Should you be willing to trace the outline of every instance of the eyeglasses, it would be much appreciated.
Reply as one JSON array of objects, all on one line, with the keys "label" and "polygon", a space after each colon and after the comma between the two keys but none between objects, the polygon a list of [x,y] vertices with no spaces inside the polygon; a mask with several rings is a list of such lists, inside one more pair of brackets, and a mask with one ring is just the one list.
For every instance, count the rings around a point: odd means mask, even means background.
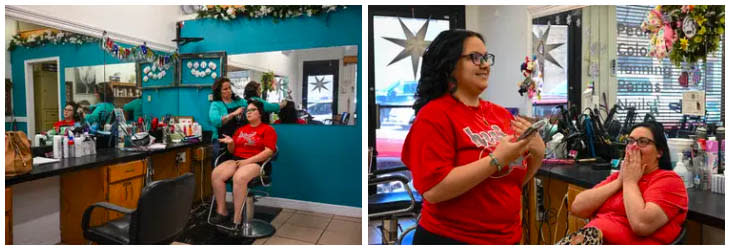
[{"label": "eyeglasses", "polygon": [[73,112],[73,108],[70,109],[66,108],[63,110],[66,111]]},{"label": "eyeglasses", "polygon": [[650,144],[654,144],[654,141],[648,138],[644,137],[643,137],[636,139],[630,137],[626,139],[627,145],[630,145],[634,143],[637,143],[639,147],[644,147]]},{"label": "eyeglasses", "polygon": [[474,65],[479,66],[483,63],[487,63],[488,66],[493,66],[495,62],[495,57],[493,54],[489,53],[483,55],[483,54],[475,52],[465,55],[460,56],[463,57],[469,57]]},{"label": "eyeglasses", "polygon": [[246,112],[251,112],[258,111],[258,109],[254,108],[250,108],[249,110],[248,108]]}]

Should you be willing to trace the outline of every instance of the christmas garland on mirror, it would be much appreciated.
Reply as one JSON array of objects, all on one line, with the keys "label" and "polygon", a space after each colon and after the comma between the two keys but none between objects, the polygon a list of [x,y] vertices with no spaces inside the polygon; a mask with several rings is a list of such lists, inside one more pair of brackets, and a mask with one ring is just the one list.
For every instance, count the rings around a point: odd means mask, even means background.
[{"label": "christmas garland on mirror", "polygon": [[268,17],[273,17],[275,21],[302,16],[316,16],[325,13],[336,11],[336,10],[346,8],[346,6],[330,5],[276,5],[272,6],[254,5],[206,5],[200,7],[197,13],[197,19],[208,18],[218,19],[226,21],[237,19],[239,17],[246,17],[250,19],[254,19]]},{"label": "christmas garland on mirror", "polygon": [[54,31],[48,30],[40,35],[30,35],[25,38],[17,34],[13,36],[11,41],[7,50],[11,51],[19,47],[23,47],[32,48],[42,46],[49,44],[57,45],[70,44],[81,45],[85,43],[99,42],[99,38],[92,37],[64,31]]}]

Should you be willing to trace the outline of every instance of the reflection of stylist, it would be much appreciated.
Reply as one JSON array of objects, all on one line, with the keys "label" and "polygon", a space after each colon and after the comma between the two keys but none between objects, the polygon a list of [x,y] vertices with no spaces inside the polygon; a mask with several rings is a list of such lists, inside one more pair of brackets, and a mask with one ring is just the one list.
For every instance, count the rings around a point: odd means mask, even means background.
[{"label": "reflection of stylist", "polygon": [[211,104],[209,111],[209,119],[214,128],[212,135],[213,150],[214,155],[218,155],[219,149],[219,144],[218,140],[225,137],[222,135],[232,136],[235,131],[242,125],[243,125],[241,117],[247,104],[247,102],[236,95],[232,92],[230,79],[223,77],[219,77],[212,86],[213,90],[213,101]]},{"label": "reflection of stylist", "polygon": [[[90,124],[99,123],[103,123],[105,124],[110,122],[114,108],[113,102],[114,100],[113,92],[109,83],[107,82],[102,82],[97,86],[97,90],[95,94],[99,103],[96,104],[91,114],[85,116],[85,120]],[[104,122],[99,120],[104,117]]]},{"label": "reflection of stylist", "polygon": [[277,112],[287,104],[287,100],[283,100],[279,103],[271,103],[267,102],[261,98],[263,90],[261,84],[255,81],[251,81],[244,87],[244,98],[256,100],[264,104],[264,112]]},{"label": "reflection of stylist", "polygon": [[[414,244],[515,244],[520,241],[522,230],[520,216],[522,186],[532,177],[542,161],[545,147],[539,136],[533,135],[516,143],[513,139],[531,124],[522,118],[514,119],[505,108],[479,98],[480,94],[486,89],[494,55],[488,54],[482,36],[474,32],[463,30],[448,30],[440,33],[430,45],[423,56],[422,69],[414,106],[417,116],[405,140],[402,152],[402,160],[412,172],[414,186],[424,197],[421,215],[414,237]],[[525,161],[515,161],[526,152],[531,153]]]},{"label": "reflection of stylist", "polygon": [[127,113],[128,113],[127,117],[130,119],[133,119],[133,121],[137,121],[140,116],[141,118],[142,114],[142,102],[141,98],[138,98],[131,101],[123,106],[123,110]]}]

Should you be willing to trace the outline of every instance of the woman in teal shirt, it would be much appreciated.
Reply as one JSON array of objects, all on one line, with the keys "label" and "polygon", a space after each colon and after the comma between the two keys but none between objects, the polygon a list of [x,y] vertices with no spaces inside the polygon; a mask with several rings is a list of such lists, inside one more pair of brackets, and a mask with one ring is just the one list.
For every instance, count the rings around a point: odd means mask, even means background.
[{"label": "woman in teal shirt", "polygon": [[[111,118],[113,113],[114,107],[113,103],[114,101],[114,97],[113,92],[109,83],[107,82],[103,82],[98,84],[95,94],[99,103],[96,104],[91,114],[85,115],[85,119],[89,124],[100,123],[105,124],[111,122]],[[105,119],[102,121],[101,119]]]},{"label": "woman in teal shirt", "polygon": [[[264,112],[272,112],[279,113],[280,109],[286,106],[287,101],[283,100],[279,103],[270,103],[261,98],[262,92],[262,88],[261,84],[255,81],[251,81],[244,87],[244,93],[245,99],[252,99],[263,103],[264,107]],[[270,123],[268,115],[262,115],[262,121],[266,123]]]},{"label": "woman in teal shirt", "polygon": [[141,98],[138,98],[131,101],[123,106],[123,110],[127,113],[127,119],[131,119],[133,121],[137,121],[139,117],[142,117],[142,102]]}]

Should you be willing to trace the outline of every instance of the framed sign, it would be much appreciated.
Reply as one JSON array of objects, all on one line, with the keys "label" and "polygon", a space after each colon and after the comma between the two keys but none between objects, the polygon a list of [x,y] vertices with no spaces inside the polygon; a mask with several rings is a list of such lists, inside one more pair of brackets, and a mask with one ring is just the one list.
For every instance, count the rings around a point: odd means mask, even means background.
[{"label": "framed sign", "polygon": [[192,87],[211,86],[217,78],[225,76],[226,74],[227,59],[226,52],[212,52],[208,53],[202,53],[180,54],[180,63],[178,75],[180,82],[179,86],[184,87]]}]

